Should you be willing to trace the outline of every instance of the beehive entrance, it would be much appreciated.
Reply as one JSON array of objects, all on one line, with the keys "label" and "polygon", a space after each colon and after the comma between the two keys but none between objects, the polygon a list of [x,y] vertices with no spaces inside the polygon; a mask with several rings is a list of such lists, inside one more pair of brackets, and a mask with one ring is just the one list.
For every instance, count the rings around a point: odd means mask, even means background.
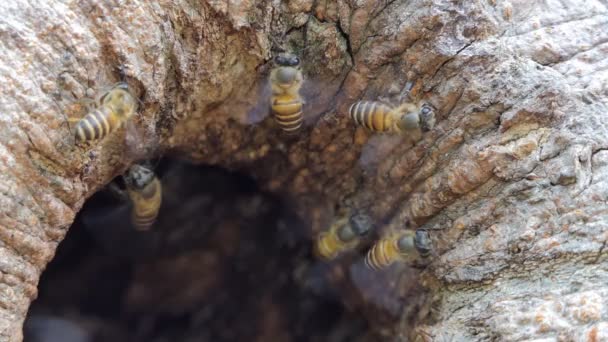
[{"label": "beehive entrance", "polygon": [[150,232],[136,232],[128,225],[128,211],[120,210],[121,203],[106,190],[99,191],[86,203],[41,279],[38,298],[31,307],[26,332],[26,342],[48,341],[56,331],[44,331],[47,339],[37,340],[31,333],[45,326],[30,323],[50,318],[68,319],[90,334],[94,341],[350,341],[365,336],[366,322],[360,314],[346,310],[338,298],[332,296],[323,273],[318,271],[318,263],[311,254],[310,234],[276,196],[260,191],[253,180],[245,175],[207,166],[199,166],[177,161],[164,161],[159,166],[166,194],[157,223]]}]

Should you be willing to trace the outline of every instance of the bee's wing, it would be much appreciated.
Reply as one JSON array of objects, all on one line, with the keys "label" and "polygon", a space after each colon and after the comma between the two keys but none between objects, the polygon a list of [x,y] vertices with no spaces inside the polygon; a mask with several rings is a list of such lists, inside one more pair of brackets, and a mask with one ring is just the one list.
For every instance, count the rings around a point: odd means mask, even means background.
[{"label": "bee's wing", "polygon": [[392,150],[396,148],[399,144],[404,142],[403,137],[399,135],[381,134],[373,134],[363,146],[359,160],[359,164],[362,169],[369,173],[373,173],[379,164],[388,157]]},{"label": "bee's wing", "polygon": [[340,82],[334,82],[332,83],[321,77],[316,75],[308,76],[305,73],[304,78],[304,82],[300,92],[304,104],[303,108],[304,122],[304,126],[309,126],[317,122],[321,117],[323,115],[327,113],[329,108],[332,108],[332,105],[339,91],[340,86]]},{"label": "bee's wing", "polygon": [[376,308],[395,316],[402,312],[403,306],[403,292],[416,285],[416,282],[410,280],[415,278],[413,269],[401,263],[395,263],[383,270],[375,271],[368,268],[362,258],[351,265],[349,271],[353,282],[367,303],[373,304]]},{"label": "bee's wing", "polygon": [[132,118],[125,123],[125,146],[128,157],[136,161],[144,160],[149,158],[154,155],[159,144],[155,125],[144,120],[140,120],[137,124],[133,118]]},{"label": "bee's wing", "polygon": [[244,116],[240,121],[245,124],[249,125],[253,125],[261,122],[270,114],[271,110],[271,88],[268,76],[260,79],[257,86],[255,90],[256,94],[255,98],[257,101],[251,108]]}]

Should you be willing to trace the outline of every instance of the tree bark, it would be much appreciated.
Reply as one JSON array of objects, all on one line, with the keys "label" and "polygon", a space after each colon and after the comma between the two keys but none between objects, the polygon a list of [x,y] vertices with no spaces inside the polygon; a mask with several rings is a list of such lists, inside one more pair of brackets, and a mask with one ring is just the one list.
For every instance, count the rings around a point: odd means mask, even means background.
[{"label": "tree bark", "polygon": [[[334,205],[345,205],[368,214],[376,221],[379,235],[403,228],[405,222],[430,230],[436,253],[420,278],[429,292],[426,311],[409,299],[399,309],[402,324],[390,332],[396,339],[437,341],[518,340],[607,340],[608,270],[603,251],[606,243],[608,160],[605,119],[608,97],[608,2],[604,0],[518,1],[427,1],[423,0],[367,1],[179,1],[16,1],[0,4],[2,119],[0,123],[0,241],[0,341],[21,341],[21,327],[41,274],[86,198],[123,171],[132,161],[160,153],[179,152],[194,160],[249,172],[264,188],[287,196],[315,233],[331,225]],[[409,81],[414,85],[412,95],[436,107],[437,125],[415,145],[377,136],[354,126],[347,116],[347,108],[356,100],[397,96]],[[80,100],[120,80],[120,69],[142,101],[133,129],[122,129],[96,144],[75,144],[66,119],[84,113]],[[270,119],[262,91],[269,61],[275,48],[293,51],[303,59],[306,127],[297,137],[285,137]],[[402,275],[418,274],[410,268]]]}]

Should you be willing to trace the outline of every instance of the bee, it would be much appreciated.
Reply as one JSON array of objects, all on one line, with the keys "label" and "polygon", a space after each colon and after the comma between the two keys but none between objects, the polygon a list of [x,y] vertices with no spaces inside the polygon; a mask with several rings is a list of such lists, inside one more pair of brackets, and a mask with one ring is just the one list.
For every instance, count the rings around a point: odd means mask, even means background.
[{"label": "bee", "polygon": [[432,250],[432,245],[430,237],[426,230],[417,229],[416,231],[408,230],[401,234],[397,234],[381,240],[376,243],[369,251],[365,260],[367,267],[373,270],[378,270],[386,268],[397,261],[406,260],[413,258],[417,255],[423,258],[429,257]]},{"label": "bee", "polygon": [[75,129],[75,137],[76,141],[89,141],[101,139],[118,128],[135,114],[137,110],[138,104],[136,99],[129,90],[127,83],[120,82],[102,95],[98,100],[97,108],[86,115],[81,119],[77,121]]},{"label": "bee", "polygon": [[435,121],[434,111],[428,104],[424,103],[417,105],[410,102],[405,102],[395,108],[381,102],[367,101],[358,101],[350,106],[349,111],[350,118],[357,124],[375,132],[386,132],[397,133],[416,132],[420,130],[424,132],[428,131],[433,128]]},{"label": "bee", "polygon": [[341,253],[355,247],[359,242],[361,237],[368,233],[371,228],[371,219],[364,215],[355,215],[349,218],[345,217],[338,220],[332,225],[328,231],[322,233],[317,237],[316,246],[317,255],[323,259],[328,260],[335,258]]},{"label": "bee", "polygon": [[280,54],[275,59],[275,64],[270,74],[271,96],[271,110],[277,123],[284,132],[289,133],[294,133],[301,128],[303,120],[303,112],[302,110],[304,102],[299,93],[303,83],[303,77],[300,68],[300,59],[296,56],[289,54]]},{"label": "bee", "polygon": [[134,227],[138,230],[148,230],[153,224],[158,214],[161,205],[162,195],[162,191],[161,182],[153,171],[141,165],[135,164],[129,169],[124,177],[128,195],[133,205],[131,217]]}]

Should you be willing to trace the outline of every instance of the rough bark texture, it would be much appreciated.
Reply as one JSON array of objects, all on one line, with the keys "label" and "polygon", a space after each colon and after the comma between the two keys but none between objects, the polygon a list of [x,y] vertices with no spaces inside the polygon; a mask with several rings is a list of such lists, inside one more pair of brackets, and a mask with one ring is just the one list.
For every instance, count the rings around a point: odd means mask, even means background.
[{"label": "rough bark texture", "polygon": [[[608,272],[603,251],[607,240],[608,160],[605,118],[608,106],[608,2],[604,0],[518,1],[238,1],[23,1],[0,3],[1,62],[0,179],[0,341],[21,341],[21,326],[31,300],[36,297],[38,278],[86,198],[126,168],[133,160],[161,152],[178,151],[197,161],[247,172],[264,188],[287,197],[315,233],[330,225],[335,205],[349,206],[374,217],[379,233],[403,228],[406,221],[430,230],[437,253],[421,277],[430,294],[426,310],[408,310],[414,301],[404,301],[402,327],[385,333],[404,339],[442,340],[577,340],[600,341],[608,338]],[[438,125],[415,145],[357,130],[345,114],[352,101],[397,95],[409,80],[414,83],[413,96],[429,101],[437,109]],[[119,65],[141,98],[142,107],[127,138],[123,129],[98,144],[75,145],[65,117],[83,115],[78,100],[119,80]],[[273,44],[298,53],[304,61],[307,128],[297,137],[285,137],[268,117],[261,90]],[[365,277],[382,290],[396,283],[404,293],[411,285],[383,280],[372,272]],[[368,300],[376,298],[367,284]],[[416,272],[410,269],[402,272],[409,277]],[[414,316],[416,330],[408,330]]]}]

